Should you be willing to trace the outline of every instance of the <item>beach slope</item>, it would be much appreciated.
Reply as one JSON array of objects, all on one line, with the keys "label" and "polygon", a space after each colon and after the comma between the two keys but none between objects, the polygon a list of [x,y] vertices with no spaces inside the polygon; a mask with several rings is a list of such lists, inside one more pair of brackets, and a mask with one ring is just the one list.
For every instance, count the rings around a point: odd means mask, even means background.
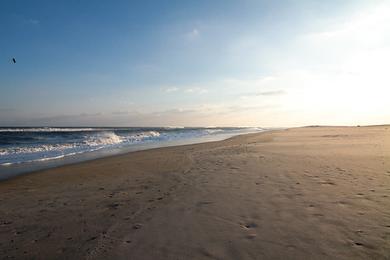
[{"label": "beach slope", "polygon": [[156,149],[131,153],[47,170],[0,182],[0,254],[2,258],[67,259],[351,259],[390,259],[390,126],[366,127],[307,127],[238,136],[224,141]]}]

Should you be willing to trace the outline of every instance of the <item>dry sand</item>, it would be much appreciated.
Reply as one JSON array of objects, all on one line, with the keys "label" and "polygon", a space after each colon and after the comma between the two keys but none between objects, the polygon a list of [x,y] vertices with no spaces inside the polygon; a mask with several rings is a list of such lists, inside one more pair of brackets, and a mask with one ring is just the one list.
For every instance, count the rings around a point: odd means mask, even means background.
[{"label": "dry sand", "polygon": [[311,127],[240,136],[219,142],[157,149],[132,153],[48,170],[20,177],[0,183],[0,253],[2,258],[59,259],[334,259],[390,259],[390,126],[371,127]]}]

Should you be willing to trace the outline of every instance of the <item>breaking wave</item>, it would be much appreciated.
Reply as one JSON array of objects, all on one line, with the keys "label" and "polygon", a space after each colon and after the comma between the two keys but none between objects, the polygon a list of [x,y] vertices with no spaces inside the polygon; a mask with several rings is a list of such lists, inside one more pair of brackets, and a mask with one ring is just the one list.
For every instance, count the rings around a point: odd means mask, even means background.
[{"label": "breaking wave", "polygon": [[[184,140],[209,136],[217,136],[223,134],[234,135],[250,131],[247,128],[191,128],[175,127],[153,128],[80,128],[39,127],[35,128],[0,128],[0,165],[5,166],[21,163],[58,159],[83,153],[96,151],[101,149],[126,147],[140,144]],[[252,129],[251,131],[259,131],[259,129]]]}]

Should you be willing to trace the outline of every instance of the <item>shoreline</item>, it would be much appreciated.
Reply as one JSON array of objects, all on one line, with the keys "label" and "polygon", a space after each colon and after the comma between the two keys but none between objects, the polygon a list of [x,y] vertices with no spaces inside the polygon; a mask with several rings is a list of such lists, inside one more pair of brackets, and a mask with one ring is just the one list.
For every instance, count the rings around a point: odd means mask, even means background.
[{"label": "shoreline", "polygon": [[365,259],[369,258],[386,259],[390,255],[390,126],[369,127],[333,127],[297,128],[236,136],[222,141],[158,148],[112,156],[27,174],[0,182],[0,223],[3,231],[0,235],[0,256],[20,258],[153,259],[259,259],[293,259],[312,258]]},{"label": "shoreline", "polygon": [[78,154],[45,160],[10,164],[11,165],[0,165],[0,182],[15,178],[21,176],[64,166],[86,162],[123,155],[130,153],[162,148],[197,144],[222,141],[239,136],[248,134],[261,133],[269,131],[278,131],[274,130],[263,129],[262,131],[256,132],[242,133],[233,135],[231,134],[222,134],[219,136],[206,136],[199,138],[191,138],[183,140],[167,141],[160,143],[150,143],[133,146],[127,146],[120,148],[104,148],[100,150],[90,152],[80,153]]}]

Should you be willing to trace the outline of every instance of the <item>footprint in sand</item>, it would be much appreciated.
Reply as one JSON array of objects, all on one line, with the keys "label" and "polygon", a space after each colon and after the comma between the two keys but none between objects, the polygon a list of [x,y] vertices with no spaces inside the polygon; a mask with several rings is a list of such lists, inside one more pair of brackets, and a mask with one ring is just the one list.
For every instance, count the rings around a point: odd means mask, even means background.
[{"label": "footprint in sand", "polygon": [[200,207],[204,205],[208,205],[214,203],[211,201],[200,201],[195,204],[197,205],[195,206]]},{"label": "footprint in sand", "polygon": [[257,224],[253,222],[249,222],[251,223],[241,224],[241,225],[243,228],[248,229],[256,228],[257,226]]},{"label": "footprint in sand", "polygon": [[347,170],[341,169],[343,168],[336,167],[336,171],[337,170],[340,172],[345,172]]},{"label": "footprint in sand", "polygon": [[339,206],[348,206],[349,202],[343,201],[340,201],[336,202]]},{"label": "footprint in sand", "polygon": [[330,180],[325,180],[327,181],[323,181],[319,182],[319,184],[327,186],[330,185],[334,186],[332,185],[336,185],[336,183]]},{"label": "footprint in sand", "polygon": [[92,237],[86,240],[88,241],[86,242],[95,240],[99,237],[96,236],[94,236]]},{"label": "footprint in sand", "polygon": [[116,209],[121,205],[118,203],[113,203],[106,206],[109,208],[112,209]]},{"label": "footprint in sand", "polygon": [[357,246],[364,246],[364,244],[360,242],[354,242],[354,245]]},{"label": "footprint in sand", "polygon": [[242,228],[249,231],[249,234],[245,235],[245,238],[251,240],[255,239],[257,236],[257,235],[252,229],[257,227],[257,224],[253,222],[251,222],[244,224],[240,224]]},{"label": "footprint in sand", "polygon": [[246,236],[246,238],[251,240],[256,238],[257,236],[257,234],[250,234]]},{"label": "footprint in sand", "polygon": [[143,225],[139,223],[137,223],[133,225],[133,229],[138,229],[142,228]]}]

